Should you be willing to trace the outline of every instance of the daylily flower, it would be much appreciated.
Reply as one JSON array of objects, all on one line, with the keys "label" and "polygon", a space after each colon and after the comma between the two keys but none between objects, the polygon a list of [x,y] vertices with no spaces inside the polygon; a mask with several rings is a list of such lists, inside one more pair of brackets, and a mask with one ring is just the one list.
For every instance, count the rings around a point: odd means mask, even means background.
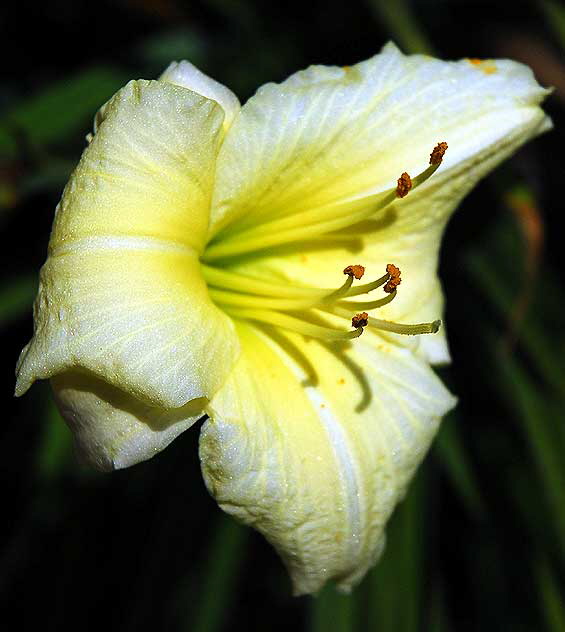
[{"label": "daylily flower", "polygon": [[455,401],[429,366],[450,360],[443,326],[436,334],[444,303],[437,272],[440,239],[451,212],[477,181],[523,143],[551,126],[539,105],[547,92],[538,86],[529,69],[512,61],[441,61],[422,56],[403,56],[391,43],[372,59],[347,68],[313,66],[278,84],[266,84],[242,107],[231,92],[186,62],[173,63],[158,81],[131,81],[98,112],[92,137],[58,205],[35,308],[35,331],[18,364],[17,395],[25,392],[35,379],[50,378],[60,410],[73,431],[81,457],[101,469],[122,468],[151,457],[206,414],[201,432],[200,455],[206,485],[223,509],[265,534],[288,566],[296,594],[315,592],[330,578],[346,591],[361,579],[383,550],[385,524],[426,452],[441,419]]}]

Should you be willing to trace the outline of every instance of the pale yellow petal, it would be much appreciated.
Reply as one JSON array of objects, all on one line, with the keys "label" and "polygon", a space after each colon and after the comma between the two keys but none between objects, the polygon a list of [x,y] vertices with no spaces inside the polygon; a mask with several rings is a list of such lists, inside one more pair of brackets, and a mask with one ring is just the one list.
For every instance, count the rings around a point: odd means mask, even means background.
[{"label": "pale yellow petal", "polygon": [[225,113],[224,126],[224,131],[228,130],[240,109],[240,104],[236,95],[224,85],[214,80],[202,72],[191,63],[185,60],[178,62],[172,62],[158,79],[181,86],[216,102],[221,106]]},{"label": "pale yellow petal", "polygon": [[194,400],[182,407],[173,409],[154,408],[90,375],[75,372],[57,375],[52,381],[56,402],[63,417],[72,431],[76,452],[82,461],[101,470],[108,470],[125,468],[154,456],[203,415],[204,400]]},{"label": "pale yellow petal", "polygon": [[206,228],[219,131],[224,117],[218,105],[182,88],[164,83],[139,81],[128,84],[108,104],[96,134],[67,185],[57,212],[49,248],[49,257],[41,273],[39,292],[35,307],[34,338],[23,351],[18,368],[17,394],[23,393],[35,379],[46,378],[70,369],[84,369],[144,402],[167,408],[180,407],[192,399],[211,396],[220,386],[237,354],[238,344],[231,322],[210,300],[200,270],[198,258]]},{"label": "pale yellow petal", "polygon": [[241,358],[226,383],[208,406],[209,419],[203,427],[200,450],[206,485],[224,510],[260,531],[278,550],[289,570],[297,594],[317,592],[328,579],[334,579],[342,590],[349,590],[377,559],[384,545],[384,527],[436,431],[440,418],[455,402],[431,370],[408,351],[389,345],[364,344],[360,339],[339,349],[316,341],[304,342],[300,336],[278,333],[275,340],[248,325],[238,325],[243,349]]},{"label": "pale yellow petal", "polygon": [[[210,234],[214,236],[258,221],[363,196],[390,188],[404,170],[413,175],[426,168],[430,152],[438,141],[447,141],[449,149],[442,171],[445,177],[486,161],[492,163],[502,158],[508,148],[524,142],[548,126],[548,121],[538,106],[547,92],[538,85],[528,67],[506,60],[496,60],[488,72],[468,61],[446,62],[423,56],[404,56],[390,43],[375,57],[349,68],[313,66],[282,83],[264,85],[243,107],[224,143],[219,158]],[[438,219],[433,213],[426,221]]]},{"label": "pale yellow petal", "polygon": [[83,240],[55,249],[42,269],[39,294],[35,305],[35,330],[33,339],[23,352],[18,371],[17,394],[23,393],[35,379],[44,379],[66,370],[78,368],[86,370],[143,401],[168,408],[184,406],[191,399],[212,396],[222,383],[237,355],[238,343],[231,321],[210,300],[197,257],[191,250],[146,239],[129,237]]}]

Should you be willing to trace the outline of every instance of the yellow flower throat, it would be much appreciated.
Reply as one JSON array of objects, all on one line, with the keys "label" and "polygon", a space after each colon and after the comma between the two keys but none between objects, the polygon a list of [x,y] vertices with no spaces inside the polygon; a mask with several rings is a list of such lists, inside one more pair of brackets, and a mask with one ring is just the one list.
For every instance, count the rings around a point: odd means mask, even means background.
[{"label": "yellow flower throat", "polygon": [[[401,272],[394,264],[388,264],[384,275],[374,281],[353,286],[354,280],[361,280],[365,270],[362,265],[349,265],[342,272],[348,277],[341,287],[334,289],[313,288],[268,282],[230,271],[223,265],[226,259],[276,246],[319,238],[331,232],[345,228],[368,218],[385,209],[398,198],[403,198],[412,190],[427,180],[438,168],[448,145],[441,141],[430,154],[430,166],[413,179],[405,172],[398,179],[396,188],[379,194],[352,201],[275,218],[214,239],[208,245],[202,257],[202,271],[212,299],[222,310],[234,318],[260,322],[297,332],[305,336],[329,340],[351,339],[360,336],[366,326],[396,334],[414,335],[438,332],[440,324],[439,319],[430,323],[404,324],[374,318],[367,313],[388,304],[396,297]],[[316,324],[316,311],[328,313],[349,320],[353,329],[345,330]],[[386,295],[382,298],[364,302],[352,301],[347,299],[371,292],[382,286]]]}]

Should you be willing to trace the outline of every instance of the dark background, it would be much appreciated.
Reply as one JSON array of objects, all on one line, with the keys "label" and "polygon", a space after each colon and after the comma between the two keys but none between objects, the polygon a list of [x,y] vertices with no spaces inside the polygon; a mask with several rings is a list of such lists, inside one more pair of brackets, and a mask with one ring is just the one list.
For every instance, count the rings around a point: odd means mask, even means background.
[{"label": "dark background", "polygon": [[[565,315],[563,225],[565,62],[565,5],[552,1],[415,0],[411,2],[349,1],[299,2],[140,0],[89,3],[64,1],[12,3],[0,10],[3,73],[0,85],[0,331],[2,335],[3,415],[0,444],[4,516],[0,523],[0,625],[5,629],[80,630],[250,630],[376,631],[565,630]],[[68,433],[53,405],[47,384],[38,384],[21,400],[12,399],[15,360],[32,333],[31,307],[39,268],[44,260],[53,211],[68,175],[80,156],[95,110],[129,78],[154,78],[174,59],[186,58],[229,87],[244,101],[265,81],[278,81],[312,63],[348,65],[374,55],[391,38],[407,52],[432,52],[443,58],[508,56],[532,65],[540,83],[556,87],[546,106],[557,129],[525,147],[467,198],[449,225],[443,248],[441,270],[447,293],[447,320],[454,364],[441,374],[461,403],[445,421],[437,441],[388,529],[389,543],[384,558],[350,597],[338,596],[330,586],[317,598],[293,598],[282,564],[261,537],[224,517],[203,488],[197,454],[198,428],[190,429],[153,460],[125,471],[102,476],[75,463]]]}]

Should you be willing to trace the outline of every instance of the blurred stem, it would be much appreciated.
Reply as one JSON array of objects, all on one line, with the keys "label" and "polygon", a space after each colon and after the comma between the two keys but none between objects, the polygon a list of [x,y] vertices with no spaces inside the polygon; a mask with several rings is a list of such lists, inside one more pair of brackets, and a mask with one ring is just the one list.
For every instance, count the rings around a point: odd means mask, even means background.
[{"label": "blurred stem", "polygon": [[235,589],[237,575],[245,550],[244,544],[247,534],[247,529],[236,522],[231,518],[222,514],[219,519],[208,550],[209,556],[206,562],[206,574],[198,594],[198,605],[192,624],[185,628],[191,632],[216,632],[222,629],[225,617],[229,612]]},{"label": "blurred stem", "polygon": [[348,595],[338,593],[333,585],[327,585],[318,595],[312,598],[311,607],[311,621],[310,628],[311,632],[352,632],[355,628],[356,604],[356,598],[355,593]]},{"label": "blurred stem", "polygon": [[378,21],[384,25],[390,35],[401,48],[407,53],[421,53],[430,55],[434,53],[434,48],[427,36],[425,32],[420,26],[412,11],[411,3],[407,0],[396,0],[392,2],[389,0],[369,0],[370,6]]}]

